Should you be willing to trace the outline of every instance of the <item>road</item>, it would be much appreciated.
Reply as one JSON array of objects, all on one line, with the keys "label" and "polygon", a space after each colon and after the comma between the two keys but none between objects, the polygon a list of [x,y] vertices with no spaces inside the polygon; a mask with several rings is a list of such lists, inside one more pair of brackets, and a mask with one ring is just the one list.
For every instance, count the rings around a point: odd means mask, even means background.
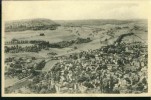
[{"label": "road", "polygon": [[51,60],[47,61],[47,62],[45,66],[42,70],[43,71],[48,71],[53,68],[53,66],[60,60]]}]

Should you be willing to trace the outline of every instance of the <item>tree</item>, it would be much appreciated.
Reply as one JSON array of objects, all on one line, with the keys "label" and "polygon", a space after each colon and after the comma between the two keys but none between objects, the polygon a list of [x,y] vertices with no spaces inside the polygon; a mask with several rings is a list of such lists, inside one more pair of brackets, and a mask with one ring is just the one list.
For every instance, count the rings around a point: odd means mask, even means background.
[{"label": "tree", "polygon": [[77,48],[75,45],[74,47],[75,51]]}]

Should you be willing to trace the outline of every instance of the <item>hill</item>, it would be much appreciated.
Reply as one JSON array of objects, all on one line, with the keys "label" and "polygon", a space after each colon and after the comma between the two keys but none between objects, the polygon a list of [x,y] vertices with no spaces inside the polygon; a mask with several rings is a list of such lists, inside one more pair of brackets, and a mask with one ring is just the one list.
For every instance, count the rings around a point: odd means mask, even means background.
[{"label": "hill", "polygon": [[123,20],[109,19],[90,19],[86,20],[65,20],[67,21],[63,20],[56,20],[54,21],[62,25],[63,26],[75,26],[90,25],[97,25],[95,26],[100,25],[110,24],[115,25],[125,24],[136,23],[147,23],[147,20],[145,19],[137,19],[133,20],[135,19]]},{"label": "hill", "polygon": [[23,19],[25,20],[21,20],[9,21],[5,23],[5,30],[6,32],[15,31],[19,31],[34,30],[46,30],[47,29],[54,30],[58,27],[56,26],[60,26],[60,25],[53,21],[48,19]]}]

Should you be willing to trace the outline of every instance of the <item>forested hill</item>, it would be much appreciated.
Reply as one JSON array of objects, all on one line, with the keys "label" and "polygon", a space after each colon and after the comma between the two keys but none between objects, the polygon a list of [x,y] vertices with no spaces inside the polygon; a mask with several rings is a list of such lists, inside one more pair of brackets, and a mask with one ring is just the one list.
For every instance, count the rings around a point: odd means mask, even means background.
[{"label": "forested hill", "polygon": [[5,31],[8,32],[15,31],[19,31],[34,30],[46,30],[47,29],[54,30],[58,27],[56,26],[60,26],[60,25],[53,21],[48,19],[29,19],[25,20],[21,20],[9,21],[5,23]]}]

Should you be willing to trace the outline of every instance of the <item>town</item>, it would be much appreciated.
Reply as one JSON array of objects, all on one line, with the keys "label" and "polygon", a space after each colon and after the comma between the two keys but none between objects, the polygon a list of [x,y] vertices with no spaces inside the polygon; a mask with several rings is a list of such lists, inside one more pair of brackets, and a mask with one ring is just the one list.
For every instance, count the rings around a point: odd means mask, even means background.
[{"label": "town", "polygon": [[[57,62],[51,69],[46,72],[42,70],[46,63],[46,59],[36,59],[35,57],[27,58],[20,58],[16,57],[8,58],[4,61],[7,65],[5,74],[9,77],[16,77],[20,79],[30,76],[30,83],[26,87],[26,89],[31,91],[34,93],[136,93],[147,92],[147,57],[148,59],[147,50],[147,46],[140,42],[126,43],[122,42],[117,45],[110,45],[101,47],[100,49],[83,51],[79,53],[70,54],[65,56],[57,56],[59,57],[53,56],[57,59],[51,58],[49,60],[57,60]],[[6,88],[6,90],[9,94],[9,88]],[[19,89],[18,92],[25,92]]]}]

